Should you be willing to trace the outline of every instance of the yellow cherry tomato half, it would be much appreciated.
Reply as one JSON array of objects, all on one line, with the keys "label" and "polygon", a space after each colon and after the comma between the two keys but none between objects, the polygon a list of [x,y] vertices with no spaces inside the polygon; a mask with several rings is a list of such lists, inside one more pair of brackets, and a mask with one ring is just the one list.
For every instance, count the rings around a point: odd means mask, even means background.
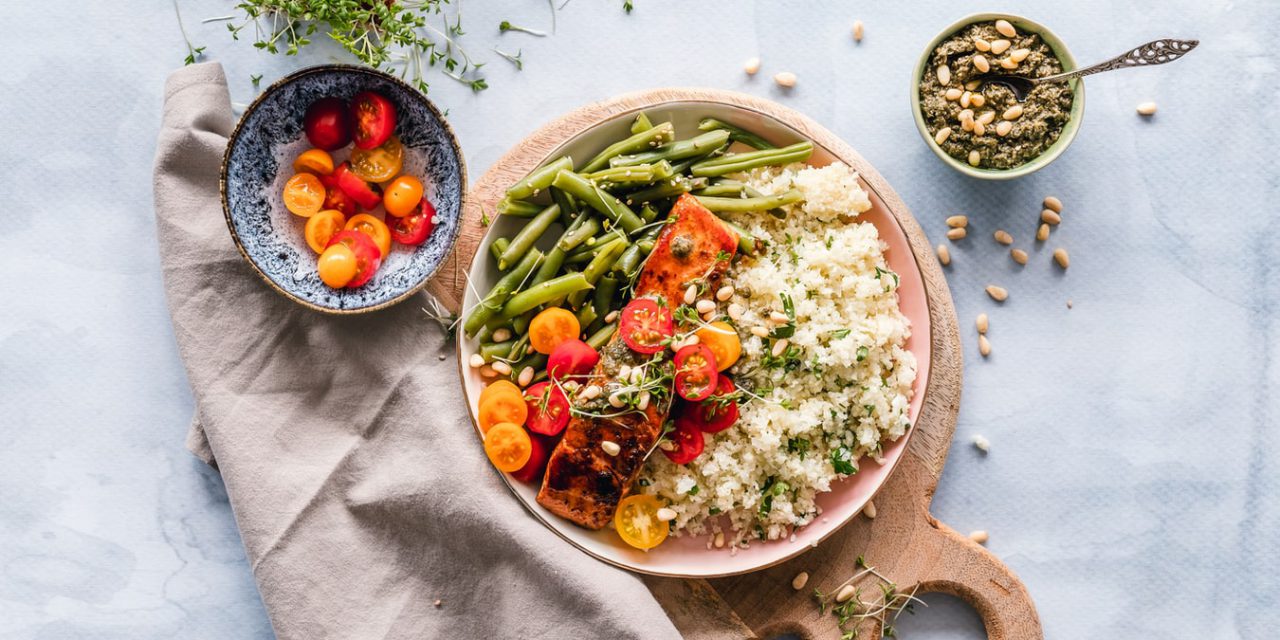
[{"label": "yellow cherry tomato half", "polygon": [[713,353],[719,371],[724,371],[731,367],[739,358],[741,354],[741,342],[736,330],[728,323],[721,321],[716,321],[696,331],[700,343],[707,346]]},{"label": "yellow cherry tomato half", "polygon": [[350,171],[366,181],[381,183],[392,179],[401,171],[403,164],[403,148],[398,138],[394,135],[381,145],[372,149],[365,150],[357,147],[353,149],[350,158]]},{"label": "yellow cherry tomato half", "polygon": [[286,182],[283,193],[283,200],[286,207],[290,212],[303,217],[310,217],[322,209],[327,191],[317,176],[309,173],[300,173],[293,176]]},{"label": "yellow cherry tomato half", "polygon": [[619,504],[614,517],[615,528],[624,542],[633,547],[645,550],[653,548],[662,543],[669,535],[669,522],[658,519],[657,512],[663,506],[662,502],[652,495],[636,494],[623,499]]},{"label": "yellow cherry tomato half", "polygon": [[520,470],[528,461],[531,456],[532,450],[531,438],[524,428],[514,423],[504,422],[493,426],[485,435],[484,446],[487,455],[491,462],[500,470],[506,472],[512,472]]},{"label": "yellow cherry tomato half", "polygon": [[328,286],[334,288],[341,288],[347,285],[356,275],[359,268],[359,262],[353,250],[344,244],[334,244],[323,251],[319,257],[317,266],[320,278]]},{"label": "yellow cherry tomato half", "polygon": [[310,173],[319,176],[327,176],[333,173],[335,166],[331,155],[326,151],[319,149],[311,149],[302,153],[294,160],[293,169],[298,173]]},{"label": "yellow cherry tomato half", "polygon": [[540,353],[549,355],[558,345],[565,341],[578,338],[581,331],[580,323],[574,314],[567,309],[556,307],[552,307],[542,311],[533,318],[529,326],[529,336],[530,344],[534,350]]},{"label": "yellow cherry tomato half", "polygon": [[478,420],[482,433],[487,433],[496,425],[502,423],[511,423],[523,425],[528,417],[528,406],[519,390],[513,393],[504,390],[493,393],[484,399],[479,408]]},{"label": "yellow cherry tomato half", "polygon": [[307,243],[317,254],[323,253],[333,235],[342,230],[346,220],[345,215],[340,211],[332,209],[323,210],[307,219],[304,231],[304,236]]},{"label": "yellow cherry tomato half", "polygon": [[403,175],[392,181],[384,190],[384,205],[388,213],[397,217],[403,217],[413,212],[422,200],[424,188],[420,180],[412,176]]},{"label": "yellow cherry tomato half", "polygon": [[368,214],[357,214],[345,223],[344,229],[358,231],[370,237],[378,247],[384,260],[388,256],[391,246],[391,236],[389,228],[381,219]]},{"label": "yellow cherry tomato half", "polygon": [[517,395],[522,395],[521,389],[514,383],[509,380],[504,379],[495,381],[484,388],[481,392],[478,402],[478,406],[484,404],[489,397],[498,394],[505,393]]}]

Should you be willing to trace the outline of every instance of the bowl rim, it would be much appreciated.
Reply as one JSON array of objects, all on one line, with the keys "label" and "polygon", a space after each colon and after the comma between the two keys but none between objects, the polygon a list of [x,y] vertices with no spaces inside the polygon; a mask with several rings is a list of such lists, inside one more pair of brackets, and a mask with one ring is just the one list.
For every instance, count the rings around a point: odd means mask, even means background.
[{"label": "bowl rim", "polygon": [[1062,63],[1065,72],[1078,68],[1077,62],[1062,39],[1053,31],[1041,24],[1025,17],[1010,13],[981,12],[967,15],[946,27],[928,43],[915,65],[911,79],[910,99],[913,118],[917,128],[929,149],[950,167],[968,176],[988,180],[1007,180],[1031,174],[1045,167],[1061,156],[1074,140],[1082,124],[1085,101],[1084,83],[1079,78],[1068,81],[1074,93],[1070,117],[1058,139],[1040,155],[1021,165],[1010,169],[985,169],[973,167],[949,155],[936,144],[925,123],[922,112],[919,82],[925,67],[934,49],[945,39],[953,35],[963,28],[976,23],[1004,19],[1019,27],[1040,35]]},{"label": "bowl rim", "polygon": [[[305,67],[279,78],[260,93],[242,113],[227,140],[219,172],[219,190],[223,214],[233,241],[241,255],[259,277],[272,289],[286,298],[306,308],[329,315],[355,315],[381,310],[398,304],[422,291],[448,260],[454,249],[461,232],[461,218],[467,192],[467,166],[456,134],[441,112],[424,93],[396,76],[370,67],[341,63],[329,63]],[[284,86],[309,75],[335,71],[368,75],[389,81],[417,96],[441,125],[458,161],[459,171],[459,219],[446,243],[442,258],[420,281],[393,298],[374,305],[342,309],[323,306],[304,299],[281,287],[262,270],[243,245],[233,222],[227,196],[227,180],[232,150],[249,118],[269,96]]]}]

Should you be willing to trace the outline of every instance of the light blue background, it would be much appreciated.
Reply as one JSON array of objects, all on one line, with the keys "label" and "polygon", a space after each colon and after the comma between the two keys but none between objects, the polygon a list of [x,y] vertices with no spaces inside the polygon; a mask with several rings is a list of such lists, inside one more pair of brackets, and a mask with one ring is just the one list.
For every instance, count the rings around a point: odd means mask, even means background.
[{"label": "light blue background", "polygon": [[[933,506],[936,516],[960,530],[988,529],[990,545],[1029,585],[1049,638],[1265,638],[1280,629],[1280,436],[1276,435],[1278,246],[1275,231],[1278,65],[1273,51],[1280,15],[1275,2],[1213,0],[980,3],[957,0],[850,3],[637,1],[634,15],[623,14],[620,1],[574,0],[560,12],[555,36],[498,35],[500,19],[549,29],[546,2],[463,0],[464,46],[484,60],[491,88],[480,95],[435,74],[430,96],[449,112],[475,179],[508,147],[549,119],[584,102],[663,85],[722,87],[768,97],[801,110],[849,141],[892,183],[936,242],[948,214],[969,214],[971,237],[954,245],[950,281],[965,343],[965,387],[956,442]],[[0,635],[18,638],[251,638],[270,636],[219,478],[182,448],[192,404],[166,312],[153,225],[151,174],[164,79],[186,54],[170,2],[2,2],[0,176],[4,238],[0,258],[0,625]],[[1198,37],[1201,49],[1171,66],[1091,77],[1083,128],[1073,147],[1053,167],[1010,184],[983,183],[963,177],[939,163],[917,137],[906,102],[911,67],[930,36],[967,12],[997,9],[1020,13],[1055,28],[1083,63],[1158,37]],[[263,86],[300,66],[345,58],[325,44],[292,58],[263,54],[201,19],[231,13],[232,2],[182,2],[187,30],[227,70],[234,102],[247,103],[256,94],[249,75],[264,74]],[[935,606],[900,626],[906,638],[982,637],[975,615],[953,601],[934,598]],[[1064,223],[1043,248],[1030,242],[1041,198],[1051,193],[1065,201]],[[1004,227],[1033,257],[1018,269],[990,236]],[[990,312],[993,356],[977,355],[973,317]],[[519,73],[490,50],[493,45],[524,52],[525,70]],[[1010,289],[1010,301],[997,307],[981,291],[992,281]],[[800,76],[794,91],[782,92],[768,78],[785,69]],[[1065,274],[1049,262],[1056,246],[1069,248],[1073,265]],[[756,54],[765,60],[760,76],[744,77],[741,62]],[[1158,116],[1139,119],[1133,106],[1148,99],[1160,103]],[[968,442],[978,432],[992,440],[991,454],[982,456]],[[848,31],[858,17],[866,22],[866,39],[855,46]]]}]

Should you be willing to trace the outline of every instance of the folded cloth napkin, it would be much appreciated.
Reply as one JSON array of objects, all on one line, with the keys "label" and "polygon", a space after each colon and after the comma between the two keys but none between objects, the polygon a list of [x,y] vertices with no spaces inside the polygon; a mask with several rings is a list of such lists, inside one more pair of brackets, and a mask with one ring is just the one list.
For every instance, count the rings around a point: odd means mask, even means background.
[{"label": "folded cloth napkin", "polygon": [[218,191],[220,163],[233,120],[222,67],[206,63],[178,70],[168,80],[154,176],[155,207],[166,289],[175,334],[198,407],[189,446],[217,460],[255,577],[277,635],[287,638],[676,638],[679,634],[638,578],[584,555],[537,522],[512,497],[478,445],[463,403],[449,337],[424,314],[425,294],[384,311],[352,317],[330,317],[302,308],[271,291],[244,263],[227,232]]}]

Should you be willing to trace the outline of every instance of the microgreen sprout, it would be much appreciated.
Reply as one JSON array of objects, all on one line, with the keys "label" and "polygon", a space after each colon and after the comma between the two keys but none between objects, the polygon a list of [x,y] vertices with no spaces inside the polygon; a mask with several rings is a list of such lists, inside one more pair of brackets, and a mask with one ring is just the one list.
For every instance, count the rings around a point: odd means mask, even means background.
[{"label": "microgreen sprout", "polygon": [[182,19],[177,0],[173,0],[173,4],[178,24],[186,46],[188,54],[184,59],[184,65],[189,65],[193,64],[202,58],[206,47],[204,46],[197,47],[193,45],[185,29]]},{"label": "microgreen sprout", "polygon": [[499,23],[499,30],[501,33],[505,33],[509,31],[520,32],[539,37],[546,37],[546,32],[513,24],[510,22],[505,20]]},{"label": "microgreen sprout", "polygon": [[495,53],[512,63],[518,71],[523,69],[522,55],[522,51],[518,50],[515,54],[511,54],[494,47],[493,49]]},{"label": "microgreen sprout", "polygon": [[[855,563],[859,571],[827,593],[817,589],[813,590],[813,596],[818,605],[821,616],[829,611],[836,617],[842,640],[852,640],[858,638],[864,624],[869,622],[879,627],[881,637],[897,637],[893,625],[903,611],[914,613],[914,604],[928,605],[915,596],[919,587],[914,587],[909,594],[899,591],[896,585],[867,563],[860,555]],[[864,588],[858,584],[868,578],[874,579],[874,596],[868,600],[863,599]],[[836,601],[840,591],[853,584],[852,596],[842,603]]]}]

